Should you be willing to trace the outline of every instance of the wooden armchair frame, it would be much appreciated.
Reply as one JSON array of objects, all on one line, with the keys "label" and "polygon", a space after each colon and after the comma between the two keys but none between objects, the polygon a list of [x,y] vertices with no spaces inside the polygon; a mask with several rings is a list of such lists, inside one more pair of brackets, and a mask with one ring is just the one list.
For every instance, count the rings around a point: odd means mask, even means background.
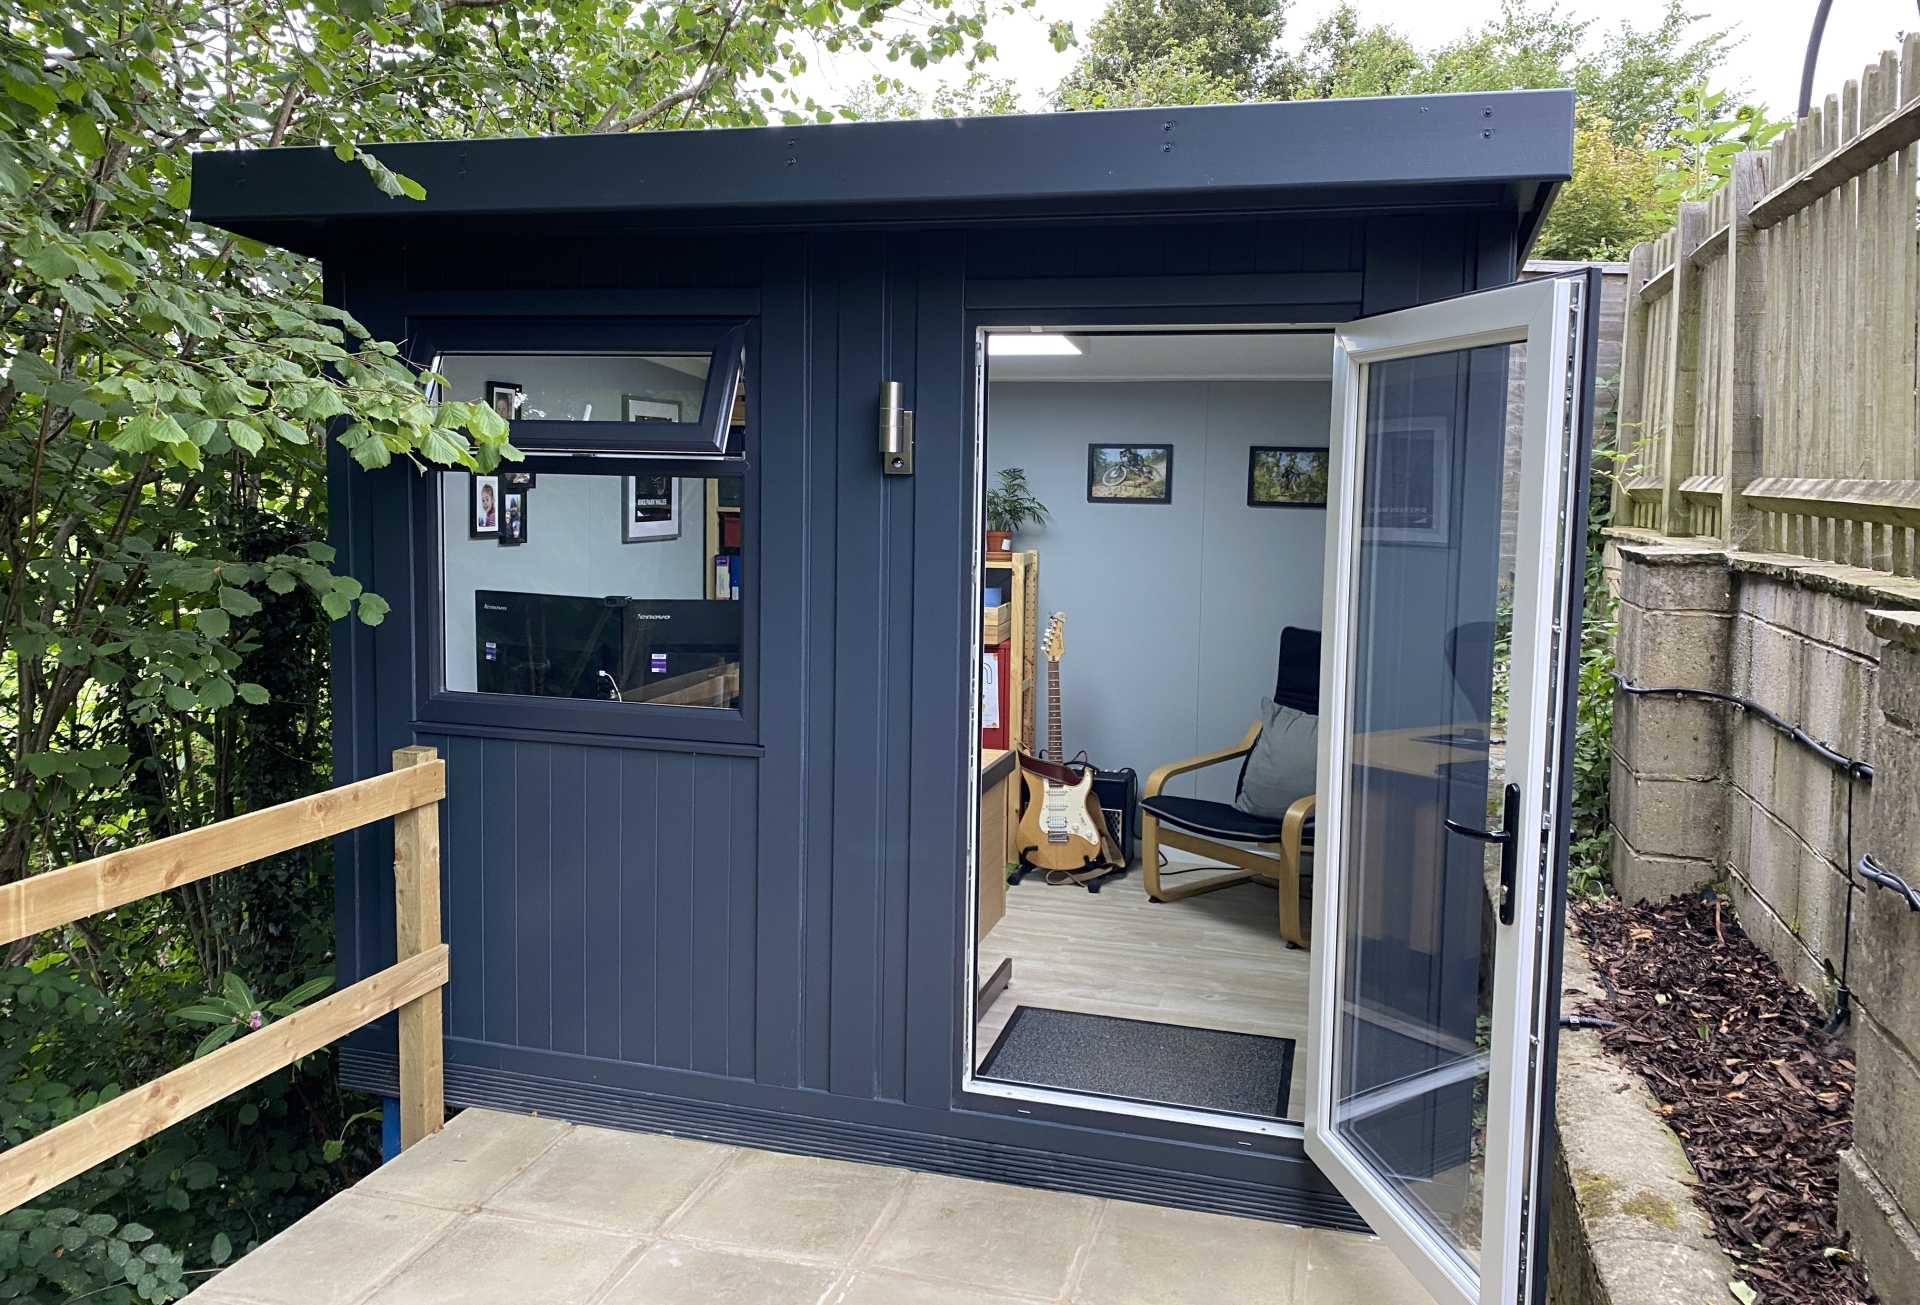
[{"label": "wooden armchair frame", "polygon": [[[1142,809],[1142,870],[1147,895],[1155,901],[1172,902],[1261,878],[1272,880],[1279,887],[1278,924],[1282,939],[1302,949],[1309,948],[1309,936],[1302,923],[1300,881],[1302,828],[1315,809],[1316,797],[1310,794],[1292,803],[1283,817],[1280,841],[1248,844],[1219,841],[1173,828],[1162,828],[1158,817]],[[1161,766],[1150,774],[1142,796],[1143,801],[1160,795],[1169,779],[1244,756],[1254,748],[1263,725],[1255,720],[1238,745]],[[1243,873],[1221,875],[1181,886],[1162,886],[1158,854],[1163,844],[1235,866]]]}]

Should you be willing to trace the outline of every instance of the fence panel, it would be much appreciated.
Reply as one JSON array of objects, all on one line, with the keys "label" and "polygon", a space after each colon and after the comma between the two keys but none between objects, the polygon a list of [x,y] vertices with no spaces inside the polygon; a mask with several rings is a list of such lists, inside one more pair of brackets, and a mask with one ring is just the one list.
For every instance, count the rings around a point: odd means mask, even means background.
[{"label": "fence panel", "polygon": [[1916,406],[1916,330],[1920,325],[1920,247],[1916,233],[1916,186],[1920,184],[1920,33],[1915,33],[1781,135],[1766,154],[1739,155],[1731,179],[1702,205],[1683,205],[1676,228],[1634,250],[1622,382],[1622,457],[1616,521],[1661,534],[1706,536],[1738,548],[1763,548],[1911,577],[1920,512],[1920,414]]}]

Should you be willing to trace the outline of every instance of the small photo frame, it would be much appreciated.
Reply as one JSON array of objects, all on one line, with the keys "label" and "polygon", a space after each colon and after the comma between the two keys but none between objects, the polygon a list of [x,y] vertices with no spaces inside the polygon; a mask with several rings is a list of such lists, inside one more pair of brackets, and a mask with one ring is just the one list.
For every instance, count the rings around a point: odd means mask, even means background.
[{"label": "small photo frame", "polygon": [[488,381],[485,386],[485,402],[502,418],[510,421],[516,419],[525,400],[524,387],[517,383],[498,381]]},{"label": "small photo frame", "polygon": [[503,546],[516,546],[526,543],[528,536],[527,507],[529,497],[523,490],[503,490],[501,501],[499,543]]},{"label": "small photo frame", "polygon": [[501,532],[502,491],[499,476],[469,474],[469,539],[497,539]]},{"label": "small photo frame", "polygon": [[633,543],[679,539],[681,532],[679,480],[666,476],[627,476],[622,478],[622,543]]},{"label": "small photo frame", "polygon": [[1321,447],[1254,446],[1249,449],[1247,504],[1253,507],[1292,507],[1325,508],[1328,502],[1329,449]]},{"label": "small photo frame", "polygon": [[530,471],[501,469],[497,473],[500,479],[503,492],[524,492],[536,487],[538,474]]},{"label": "small photo frame", "polygon": [[1390,419],[1368,424],[1361,509],[1362,540],[1367,543],[1447,546],[1451,539],[1450,507],[1452,490],[1453,444],[1450,422],[1444,417]]},{"label": "small photo frame", "polygon": [[1088,502],[1121,502],[1141,504],[1168,504],[1171,500],[1171,480],[1173,468],[1173,446],[1169,444],[1097,444],[1089,444],[1087,494]]},{"label": "small photo frame", "polygon": [[622,394],[622,422],[679,423],[680,419],[680,403]]}]

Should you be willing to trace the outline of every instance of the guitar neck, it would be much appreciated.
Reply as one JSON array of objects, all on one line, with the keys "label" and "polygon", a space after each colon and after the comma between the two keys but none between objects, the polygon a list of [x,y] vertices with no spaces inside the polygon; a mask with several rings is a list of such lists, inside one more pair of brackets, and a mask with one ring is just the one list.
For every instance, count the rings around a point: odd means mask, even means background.
[{"label": "guitar neck", "polygon": [[1059,681],[1058,660],[1050,659],[1048,663],[1048,698],[1049,720],[1048,733],[1049,759],[1057,763],[1064,763]]}]

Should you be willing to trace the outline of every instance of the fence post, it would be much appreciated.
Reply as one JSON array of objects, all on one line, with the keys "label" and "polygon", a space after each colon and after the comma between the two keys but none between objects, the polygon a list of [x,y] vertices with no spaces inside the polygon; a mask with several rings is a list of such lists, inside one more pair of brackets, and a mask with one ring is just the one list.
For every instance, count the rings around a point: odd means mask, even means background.
[{"label": "fence post", "polygon": [[1699,291],[1692,256],[1705,237],[1707,205],[1698,201],[1680,204],[1672,288],[1665,309],[1672,313],[1671,418],[1663,448],[1660,533],[1674,536],[1694,534],[1690,506],[1681,489],[1681,483],[1691,475],[1694,457],[1697,387],[1699,376]]},{"label": "fence post", "polygon": [[1641,301],[1641,292],[1649,278],[1653,248],[1652,242],[1641,242],[1631,251],[1626,289],[1619,396],[1616,408],[1612,478],[1612,524],[1617,527],[1633,525],[1633,507],[1625,484],[1639,463],[1644,433],[1647,308]]},{"label": "fence post", "polygon": [[[441,941],[440,892],[439,802],[435,802],[398,814],[394,819],[394,874],[396,905],[397,961],[404,961]],[[398,1009],[401,1145],[403,1150],[443,1127],[444,1120],[442,990],[438,987]],[[392,756],[395,771],[437,760],[436,749],[416,746],[396,750]]]},{"label": "fence post", "polygon": [[1751,210],[1768,189],[1768,155],[1744,151],[1732,159],[1730,225],[1726,259],[1727,313],[1724,355],[1730,374],[1720,449],[1721,465],[1713,469],[1721,478],[1720,538],[1729,550],[1747,550],[1762,547],[1759,515],[1747,504],[1742,491],[1760,475],[1763,433],[1764,331],[1768,285],[1763,245],[1751,221]]}]

